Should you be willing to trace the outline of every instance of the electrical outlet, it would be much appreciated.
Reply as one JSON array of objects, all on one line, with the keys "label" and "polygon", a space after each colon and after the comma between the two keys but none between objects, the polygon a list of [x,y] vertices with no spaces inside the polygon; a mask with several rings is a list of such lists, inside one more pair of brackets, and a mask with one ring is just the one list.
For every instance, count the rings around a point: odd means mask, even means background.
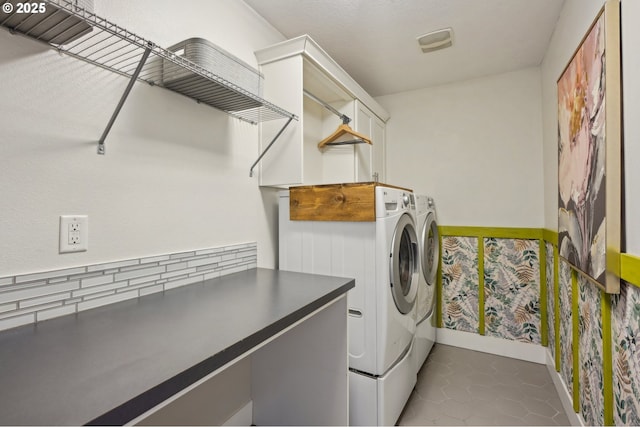
[{"label": "electrical outlet", "polygon": [[61,253],[76,252],[86,251],[88,248],[88,216],[84,215],[64,215],[60,217],[60,228],[59,251]]}]

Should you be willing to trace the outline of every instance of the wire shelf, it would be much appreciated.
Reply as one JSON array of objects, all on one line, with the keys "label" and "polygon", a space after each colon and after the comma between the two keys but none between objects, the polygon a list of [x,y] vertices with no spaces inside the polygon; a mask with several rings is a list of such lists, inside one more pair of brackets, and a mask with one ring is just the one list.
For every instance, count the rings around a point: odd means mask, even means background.
[{"label": "wire shelf", "polygon": [[[77,5],[76,1],[64,0],[42,0],[47,10],[47,14],[31,13],[18,14],[15,8],[12,13],[0,13],[0,25],[48,44],[57,50],[71,56],[124,76],[168,89],[223,111],[239,119],[255,124],[265,121],[284,118],[297,119],[295,115],[263,99],[259,96],[225,79],[185,58],[159,46]],[[168,61],[183,70],[188,71],[188,75],[176,80],[163,82],[163,70]]]}]

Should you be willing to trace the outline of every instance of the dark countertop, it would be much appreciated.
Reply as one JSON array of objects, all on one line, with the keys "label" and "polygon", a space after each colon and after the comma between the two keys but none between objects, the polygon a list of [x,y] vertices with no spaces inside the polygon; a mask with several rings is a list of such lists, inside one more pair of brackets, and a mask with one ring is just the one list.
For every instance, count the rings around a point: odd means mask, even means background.
[{"label": "dark countertop", "polygon": [[0,425],[50,425],[121,424],[128,422],[299,320],[352,288],[355,280],[265,269],[254,269],[42,322],[5,331],[0,333]]}]

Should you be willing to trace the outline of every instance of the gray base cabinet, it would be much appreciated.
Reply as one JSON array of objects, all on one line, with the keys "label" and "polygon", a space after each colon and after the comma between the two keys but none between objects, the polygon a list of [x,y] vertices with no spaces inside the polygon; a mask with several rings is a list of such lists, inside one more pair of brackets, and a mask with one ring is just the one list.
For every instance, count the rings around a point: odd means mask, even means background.
[{"label": "gray base cabinet", "polygon": [[137,425],[348,425],[348,384],[347,313],[346,296],[343,295],[298,322],[267,342],[255,348],[166,401],[131,422]]}]

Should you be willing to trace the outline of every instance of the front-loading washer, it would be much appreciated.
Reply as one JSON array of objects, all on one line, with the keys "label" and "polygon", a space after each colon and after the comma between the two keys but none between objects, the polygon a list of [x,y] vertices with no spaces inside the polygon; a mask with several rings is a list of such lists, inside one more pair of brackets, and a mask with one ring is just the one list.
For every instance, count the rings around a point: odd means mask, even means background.
[{"label": "front-loading washer", "polygon": [[415,198],[409,190],[391,187],[380,184],[375,187],[375,221],[352,222],[348,221],[291,221],[289,215],[289,191],[280,192],[279,235],[279,259],[280,269],[355,278],[355,287],[348,292],[349,364],[350,389],[349,393],[350,425],[390,425],[395,424],[417,380],[411,357],[416,324],[416,304],[419,274],[419,240],[415,222]]},{"label": "front-loading washer", "polygon": [[436,283],[440,252],[440,246],[435,204],[431,197],[423,195],[416,195],[416,221],[418,229],[420,264],[419,284],[416,308],[416,330],[412,352],[412,356],[415,373],[421,369],[436,340],[437,327],[436,322],[436,306],[437,290]]}]

